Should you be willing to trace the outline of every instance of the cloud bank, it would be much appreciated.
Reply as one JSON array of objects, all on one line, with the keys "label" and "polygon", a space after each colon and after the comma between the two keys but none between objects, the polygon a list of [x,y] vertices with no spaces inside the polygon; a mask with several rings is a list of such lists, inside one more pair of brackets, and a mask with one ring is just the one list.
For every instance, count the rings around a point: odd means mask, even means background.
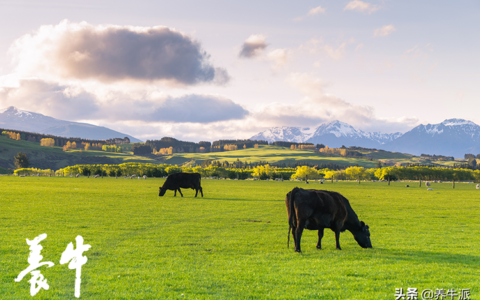
[{"label": "cloud bank", "polygon": [[147,93],[140,95],[133,95],[120,92],[111,91],[101,96],[79,87],[51,83],[40,80],[21,80],[16,87],[0,87],[0,107],[16,106],[25,110],[37,112],[60,119],[75,121],[82,121],[89,120],[114,122],[119,120],[126,121],[153,122],[207,123],[230,120],[236,120],[245,118],[249,112],[231,100],[221,96],[213,95],[193,94],[176,97],[163,94]]},{"label": "cloud bank", "polygon": [[406,131],[418,123],[418,119],[413,118],[409,119],[393,119],[389,120],[376,118],[373,107],[351,104],[335,96],[325,92],[326,84],[320,79],[309,74],[301,73],[292,73],[285,82],[299,91],[305,97],[295,104],[273,103],[267,105],[258,110],[251,112],[253,118],[258,120],[258,124],[267,128],[273,126],[303,126],[315,126],[328,121],[339,120],[366,131],[378,131],[378,128],[382,128],[386,132]]},{"label": "cloud bank", "polygon": [[201,83],[208,83],[225,84],[229,79],[228,73],[223,69],[214,67],[209,61],[209,56],[194,39],[178,31],[165,27],[140,27],[105,25],[91,25],[85,22],[79,23],[72,23],[68,21],[64,21],[57,25],[40,27],[37,31],[23,36],[16,40],[10,50],[17,67],[17,72],[26,75],[47,78],[85,80],[94,80],[106,83],[121,81],[162,82],[172,85],[195,85]]}]

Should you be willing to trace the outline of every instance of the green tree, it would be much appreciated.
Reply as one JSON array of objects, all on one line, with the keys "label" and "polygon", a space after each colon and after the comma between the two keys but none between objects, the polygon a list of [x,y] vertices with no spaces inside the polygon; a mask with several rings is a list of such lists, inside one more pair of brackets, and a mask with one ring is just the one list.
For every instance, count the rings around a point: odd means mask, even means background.
[{"label": "green tree", "polygon": [[468,166],[472,169],[476,169],[477,163],[475,158],[474,157],[470,157],[468,160]]},{"label": "green tree", "polygon": [[18,152],[16,156],[14,156],[15,161],[14,163],[17,169],[24,168],[28,168],[30,164],[28,158],[26,154],[22,152]]}]

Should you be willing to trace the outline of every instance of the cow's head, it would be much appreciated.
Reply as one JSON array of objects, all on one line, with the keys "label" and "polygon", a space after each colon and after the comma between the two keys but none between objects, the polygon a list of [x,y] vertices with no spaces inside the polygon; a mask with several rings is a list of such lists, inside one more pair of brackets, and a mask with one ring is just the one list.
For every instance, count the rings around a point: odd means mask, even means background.
[{"label": "cow's head", "polygon": [[168,189],[164,188],[160,187],[159,190],[159,196],[164,196],[167,190]]},{"label": "cow's head", "polygon": [[372,248],[372,243],[371,245],[369,226],[367,225],[362,221],[360,223],[360,230],[357,232],[355,232],[354,237],[358,244],[363,248]]}]

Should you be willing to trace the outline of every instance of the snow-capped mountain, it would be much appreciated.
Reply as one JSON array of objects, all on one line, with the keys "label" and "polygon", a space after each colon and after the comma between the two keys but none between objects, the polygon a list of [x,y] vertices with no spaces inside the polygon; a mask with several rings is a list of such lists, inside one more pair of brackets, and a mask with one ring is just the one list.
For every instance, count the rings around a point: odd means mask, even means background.
[{"label": "snow-capped mountain", "polygon": [[58,136],[69,137],[78,137],[88,139],[100,139],[121,138],[128,137],[131,142],[142,142],[139,140],[129,135],[112,130],[105,127],[84,123],[72,122],[57,119],[41,114],[18,109],[15,107],[11,106],[0,110],[0,128],[18,130],[29,132],[33,132]]},{"label": "snow-capped mountain", "polygon": [[315,128],[285,127],[276,127],[268,129],[250,138],[253,140],[266,140],[270,142],[277,141],[287,141],[300,143],[305,142],[316,144],[324,144],[330,147],[353,146],[357,146],[374,148],[378,148],[379,146],[391,141],[402,135],[401,133],[386,134],[378,132],[365,132],[357,129],[346,123],[338,121],[334,121],[320,125]]},{"label": "snow-capped mountain", "polygon": [[288,127],[284,126],[282,127],[274,127],[266,130],[250,138],[252,140],[265,140],[270,142],[279,141],[287,141],[300,143],[304,142],[308,139],[313,135],[314,129],[309,128],[307,127],[303,128],[299,127]]},{"label": "snow-capped mountain", "polygon": [[453,156],[456,158],[463,158],[465,153],[480,154],[480,126],[470,121],[461,119],[448,119],[438,124],[434,124],[420,125],[407,132],[397,139],[385,145],[386,150],[390,150],[403,152],[407,152],[412,154],[419,155],[423,153],[428,154],[437,154],[449,156]]},{"label": "snow-capped mountain", "polygon": [[60,120],[40,114],[26,111],[18,109],[15,107],[11,106],[0,110],[0,128],[22,130],[22,131],[35,132],[40,133],[40,130],[55,126],[70,124],[71,122]]},{"label": "snow-capped mountain", "polygon": [[376,148],[388,142],[401,135],[401,133],[385,134],[378,132],[366,132],[357,129],[346,123],[338,121],[334,121],[320,125],[317,127],[313,135],[305,141],[315,144],[321,143],[329,146],[330,147],[340,147],[343,145],[348,146],[356,146],[372,148]]},{"label": "snow-capped mountain", "polygon": [[304,129],[297,127],[277,127],[266,130],[252,137],[251,139],[266,140],[270,142],[277,141],[305,142],[328,145],[329,147],[356,146],[381,149],[418,155],[423,153],[450,156],[457,158],[463,158],[465,153],[480,154],[480,126],[470,121],[461,119],[447,119],[441,123],[435,124],[420,125],[403,134],[399,132],[389,134],[377,132],[366,132],[357,129],[346,123],[338,121],[334,121],[323,124],[313,129],[308,128]]}]

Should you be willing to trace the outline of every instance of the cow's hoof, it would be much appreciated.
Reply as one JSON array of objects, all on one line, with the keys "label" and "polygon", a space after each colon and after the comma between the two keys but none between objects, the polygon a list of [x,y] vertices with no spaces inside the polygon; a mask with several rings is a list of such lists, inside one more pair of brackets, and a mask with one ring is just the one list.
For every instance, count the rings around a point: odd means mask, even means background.
[{"label": "cow's hoof", "polygon": [[315,247],[319,250],[321,250],[321,246],[317,246]]},{"label": "cow's hoof", "polygon": [[301,250],[295,249],[295,252],[300,253],[301,253]]}]

